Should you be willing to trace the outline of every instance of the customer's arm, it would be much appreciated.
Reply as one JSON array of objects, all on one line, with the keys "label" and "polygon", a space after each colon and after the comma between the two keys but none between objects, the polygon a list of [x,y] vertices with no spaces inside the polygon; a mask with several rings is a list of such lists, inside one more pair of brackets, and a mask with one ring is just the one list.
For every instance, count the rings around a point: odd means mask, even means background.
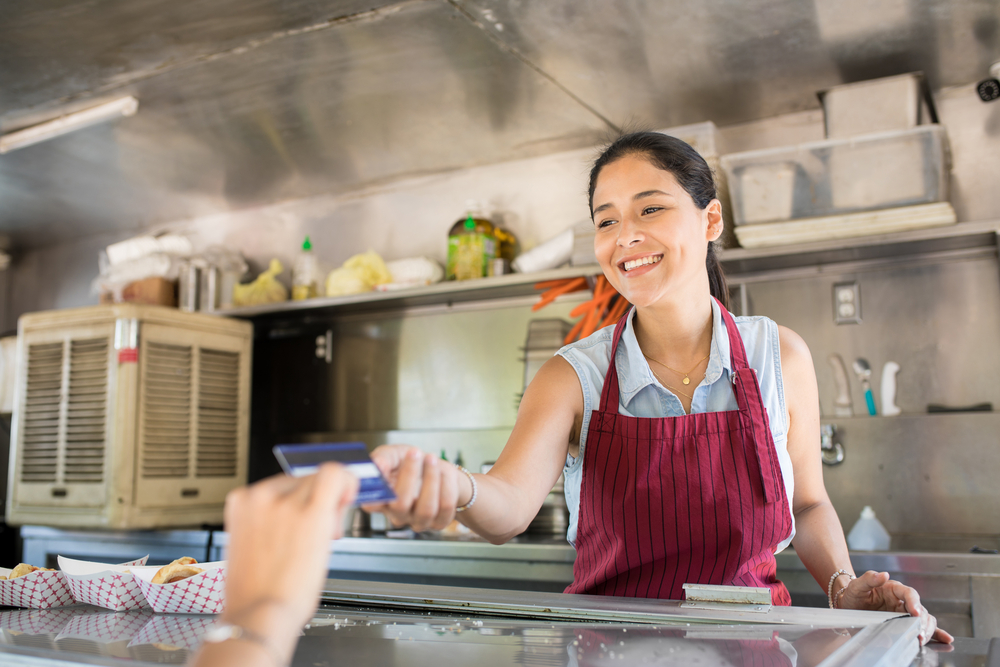
[{"label": "customer's arm", "polygon": [[226,499],[225,522],[229,537],[225,609],[218,622],[239,627],[244,636],[219,643],[206,643],[191,662],[194,667],[275,667],[289,664],[301,630],[314,614],[323,582],[326,578],[330,539],[340,538],[343,512],[356,495],[358,482],[345,468],[336,464],[324,464],[315,475],[297,479],[280,475],[231,492]]}]

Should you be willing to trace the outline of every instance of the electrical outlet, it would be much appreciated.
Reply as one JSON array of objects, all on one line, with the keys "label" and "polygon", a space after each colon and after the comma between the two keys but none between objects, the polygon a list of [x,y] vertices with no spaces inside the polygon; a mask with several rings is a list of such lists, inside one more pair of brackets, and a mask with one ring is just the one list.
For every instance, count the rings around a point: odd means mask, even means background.
[{"label": "electrical outlet", "polygon": [[860,285],[856,282],[836,283],[833,287],[834,320],[836,324],[861,324],[861,310]]}]

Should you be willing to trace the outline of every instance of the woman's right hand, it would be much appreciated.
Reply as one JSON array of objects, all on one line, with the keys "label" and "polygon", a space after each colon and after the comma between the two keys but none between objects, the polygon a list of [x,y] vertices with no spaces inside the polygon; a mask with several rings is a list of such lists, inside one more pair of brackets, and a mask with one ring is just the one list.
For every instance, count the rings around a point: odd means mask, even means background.
[{"label": "woman's right hand", "polygon": [[412,446],[404,445],[382,445],[372,452],[371,457],[395,492],[397,498],[389,503],[364,506],[365,511],[383,511],[396,526],[408,525],[417,532],[433,529],[439,530],[448,526],[455,516],[457,507],[471,498],[471,485],[465,475],[453,464]]}]

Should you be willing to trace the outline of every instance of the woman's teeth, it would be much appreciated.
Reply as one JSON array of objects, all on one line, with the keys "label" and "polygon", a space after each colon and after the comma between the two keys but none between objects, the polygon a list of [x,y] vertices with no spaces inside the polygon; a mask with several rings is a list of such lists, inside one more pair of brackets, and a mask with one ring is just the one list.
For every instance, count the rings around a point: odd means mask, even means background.
[{"label": "woman's teeth", "polygon": [[648,256],[638,259],[625,262],[623,266],[626,272],[643,265],[658,263],[662,258],[662,256]]}]

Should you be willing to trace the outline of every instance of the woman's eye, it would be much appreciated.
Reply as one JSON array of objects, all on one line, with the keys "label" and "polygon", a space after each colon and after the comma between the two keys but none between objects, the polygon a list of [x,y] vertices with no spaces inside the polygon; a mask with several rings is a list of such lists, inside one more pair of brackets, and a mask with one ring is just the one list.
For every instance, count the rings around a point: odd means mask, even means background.
[{"label": "woman's eye", "polygon": [[598,229],[603,228],[609,225],[614,223],[615,221],[611,219],[606,219],[608,220],[602,220],[597,223],[597,227]]},{"label": "woman's eye", "polygon": [[662,207],[655,206],[651,206],[643,209],[642,212],[643,215],[647,215],[653,213],[657,211],[662,210]]}]

